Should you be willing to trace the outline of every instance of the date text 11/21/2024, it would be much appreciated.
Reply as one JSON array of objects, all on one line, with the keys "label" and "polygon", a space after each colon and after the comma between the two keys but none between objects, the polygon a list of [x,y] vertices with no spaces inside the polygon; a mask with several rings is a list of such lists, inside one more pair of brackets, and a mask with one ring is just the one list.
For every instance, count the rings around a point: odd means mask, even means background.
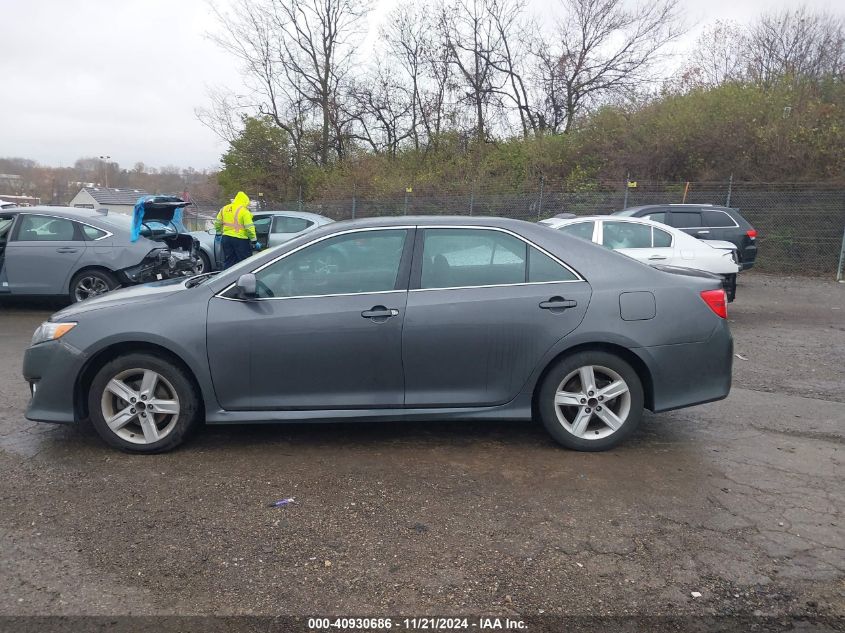
[{"label": "date text 11/21/2024", "polygon": [[523,620],[495,617],[481,617],[475,618],[422,616],[409,618],[308,618],[307,624],[308,629],[320,631],[339,630],[388,630],[392,629],[405,630],[423,630],[434,631],[457,630],[527,630],[527,625]]}]

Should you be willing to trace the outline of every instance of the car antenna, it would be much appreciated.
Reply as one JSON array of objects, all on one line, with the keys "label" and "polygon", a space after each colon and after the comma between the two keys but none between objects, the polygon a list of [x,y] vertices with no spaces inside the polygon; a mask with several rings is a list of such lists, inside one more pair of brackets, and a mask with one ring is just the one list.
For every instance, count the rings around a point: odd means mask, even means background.
[{"label": "car antenna", "polygon": [[96,212],[101,214],[104,215],[108,215],[109,210],[107,209],[109,208],[98,208],[97,210],[96,208]]}]

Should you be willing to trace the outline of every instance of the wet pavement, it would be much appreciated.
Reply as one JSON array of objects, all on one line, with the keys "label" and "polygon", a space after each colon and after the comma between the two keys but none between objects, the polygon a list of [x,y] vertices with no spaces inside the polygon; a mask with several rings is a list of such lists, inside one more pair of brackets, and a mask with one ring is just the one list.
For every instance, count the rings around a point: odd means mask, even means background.
[{"label": "wet pavement", "polygon": [[[71,428],[26,422],[23,415],[29,392],[20,375],[21,357],[33,330],[51,311],[46,305],[0,304],[0,614],[297,614],[378,615],[421,614],[574,615],[687,614],[805,616],[845,616],[845,467],[845,284],[746,274],[730,311],[736,349],[733,390],[728,400],[646,418],[634,438],[610,453],[581,454],[557,448],[537,423],[415,423],[206,428],[176,453],[138,457],[108,449],[96,436]],[[267,505],[288,496],[296,500],[282,509]]]}]

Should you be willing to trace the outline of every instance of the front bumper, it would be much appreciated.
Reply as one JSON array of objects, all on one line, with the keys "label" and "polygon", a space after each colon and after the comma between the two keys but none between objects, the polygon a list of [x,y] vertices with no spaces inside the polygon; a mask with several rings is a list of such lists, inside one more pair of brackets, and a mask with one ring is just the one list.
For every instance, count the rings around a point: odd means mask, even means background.
[{"label": "front bumper", "polygon": [[729,394],[732,380],[733,342],[727,321],[719,322],[707,340],[702,342],[638,348],[632,350],[641,358],[650,369],[653,386],[652,411],[661,412],[723,399]]},{"label": "front bumper", "polygon": [[84,362],[84,353],[61,340],[49,341],[29,348],[24,352],[23,375],[30,385],[32,396],[24,416],[29,420],[58,423],[71,423],[77,420],[74,404],[74,390],[77,375]]}]

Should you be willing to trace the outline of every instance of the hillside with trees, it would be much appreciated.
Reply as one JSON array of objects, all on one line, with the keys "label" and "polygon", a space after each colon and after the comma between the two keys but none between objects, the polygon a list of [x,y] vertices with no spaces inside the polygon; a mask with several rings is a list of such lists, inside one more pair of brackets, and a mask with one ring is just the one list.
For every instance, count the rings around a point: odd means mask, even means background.
[{"label": "hillside with trees", "polygon": [[243,62],[244,86],[215,93],[197,116],[229,143],[218,179],[224,195],[239,189],[262,192],[268,200],[348,196],[352,190],[394,193],[409,187],[443,190],[478,183],[486,189],[514,189],[542,177],[574,190],[597,187],[608,180],[706,180],[843,182],[845,169],[845,31],[842,17],[801,8],[763,15],[750,24],[717,23],[707,28],[676,70],[666,57],[685,29],[677,0],[662,0],[634,9],[620,0],[561,0],[554,15],[537,17],[519,0],[433,0],[401,4],[381,27],[373,59],[363,60],[358,54],[370,5],[362,0],[240,0],[224,15],[218,42]]}]

